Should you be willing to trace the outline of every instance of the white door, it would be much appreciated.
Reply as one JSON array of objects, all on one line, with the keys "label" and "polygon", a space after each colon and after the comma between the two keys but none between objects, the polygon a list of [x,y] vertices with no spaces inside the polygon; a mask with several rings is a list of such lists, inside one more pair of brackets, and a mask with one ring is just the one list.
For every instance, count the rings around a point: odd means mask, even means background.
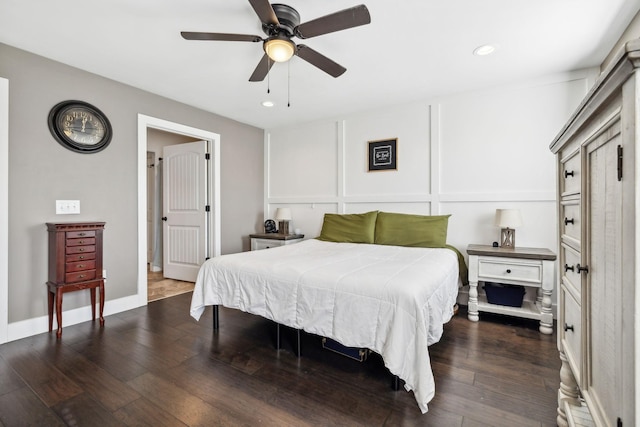
[{"label": "white door", "polygon": [[207,216],[208,212],[207,187],[207,141],[202,141],[168,146],[163,149],[163,185],[164,189],[163,204],[163,276],[167,278],[195,282],[199,268],[207,256]]}]

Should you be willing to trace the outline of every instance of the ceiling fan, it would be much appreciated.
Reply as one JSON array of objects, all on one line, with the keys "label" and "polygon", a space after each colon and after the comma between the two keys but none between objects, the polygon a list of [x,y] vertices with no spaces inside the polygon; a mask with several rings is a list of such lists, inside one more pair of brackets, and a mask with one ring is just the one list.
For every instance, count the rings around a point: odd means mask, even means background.
[{"label": "ceiling fan", "polygon": [[262,81],[266,77],[274,62],[286,62],[294,55],[299,57],[334,77],[340,77],[347,69],[332,60],[303,44],[297,44],[292,41],[293,37],[304,39],[368,24],[371,22],[369,11],[364,4],[340,11],[300,24],[300,14],[293,8],[284,4],[271,4],[266,0],[248,0],[262,23],[262,28],[267,37],[263,38],[257,35],[199,32],[181,32],[182,37],[187,40],[263,42],[263,48],[265,53],[248,81]]}]

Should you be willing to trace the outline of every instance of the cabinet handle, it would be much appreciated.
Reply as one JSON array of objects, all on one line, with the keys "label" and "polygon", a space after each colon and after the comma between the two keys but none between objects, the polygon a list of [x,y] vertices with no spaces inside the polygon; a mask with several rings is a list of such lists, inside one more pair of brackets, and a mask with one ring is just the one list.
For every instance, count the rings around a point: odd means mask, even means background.
[{"label": "cabinet handle", "polygon": [[82,264],[80,264],[76,267],[80,268],[84,268],[86,266]]},{"label": "cabinet handle", "polygon": [[161,218],[163,222],[164,221],[167,221],[167,217],[166,216]]},{"label": "cabinet handle", "polygon": [[511,273],[511,269],[507,269],[506,272],[506,273],[510,274]]},{"label": "cabinet handle", "polygon": [[86,233],[82,232],[78,233],[79,237],[80,235],[81,237],[86,235]]},{"label": "cabinet handle", "polygon": [[570,224],[574,224],[574,220],[572,217],[571,219],[565,218],[564,220],[564,224],[566,225]]},{"label": "cabinet handle", "polygon": [[574,271],[574,266],[570,266],[566,264],[565,263],[564,270],[565,268],[565,272],[571,271],[574,272],[575,270]]},{"label": "cabinet handle", "polygon": [[568,331],[572,331],[573,333],[574,329],[573,325],[569,325],[565,323],[564,327],[564,331],[566,332]]},{"label": "cabinet handle", "polygon": [[568,178],[569,176],[573,177],[574,175],[574,171],[569,171],[565,170],[564,173],[565,178]]},{"label": "cabinet handle", "polygon": [[79,248],[79,252],[82,252],[86,249],[83,248]]},{"label": "cabinet handle", "polygon": [[78,276],[80,277],[78,278],[83,278],[86,276],[83,274]]},{"label": "cabinet handle", "polygon": [[576,265],[577,271],[579,273],[583,272],[588,273],[589,271],[589,267],[587,266],[582,266],[579,264]]},{"label": "cabinet handle", "polygon": [[79,256],[79,259],[83,259],[86,257],[83,256]]},{"label": "cabinet handle", "polygon": [[82,244],[84,243],[84,240],[79,240],[79,243]]}]

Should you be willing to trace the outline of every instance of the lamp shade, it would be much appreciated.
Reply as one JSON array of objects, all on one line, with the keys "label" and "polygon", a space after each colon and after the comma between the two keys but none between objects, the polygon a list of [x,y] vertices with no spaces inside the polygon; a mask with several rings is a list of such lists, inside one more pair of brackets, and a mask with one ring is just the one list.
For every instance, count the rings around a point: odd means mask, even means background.
[{"label": "lamp shade", "polygon": [[275,219],[279,221],[287,221],[292,219],[291,215],[291,211],[290,208],[277,208],[275,216]]},{"label": "lamp shade", "polygon": [[499,227],[506,228],[515,228],[519,227],[523,225],[521,213],[519,209],[496,209],[495,221],[495,225]]},{"label": "lamp shade", "polygon": [[286,62],[292,57],[295,52],[295,46],[292,41],[285,38],[271,38],[264,42],[263,46],[266,53],[272,61],[277,62]]}]

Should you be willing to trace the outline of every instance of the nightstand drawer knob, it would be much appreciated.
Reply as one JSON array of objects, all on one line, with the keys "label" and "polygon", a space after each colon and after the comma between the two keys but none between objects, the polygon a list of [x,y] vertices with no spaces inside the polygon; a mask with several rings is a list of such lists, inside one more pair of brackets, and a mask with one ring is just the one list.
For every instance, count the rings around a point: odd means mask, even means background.
[{"label": "nightstand drawer knob", "polygon": [[570,331],[574,331],[574,329],[573,325],[569,325],[565,323],[564,328],[564,330],[565,332]]},{"label": "nightstand drawer knob", "polygon": [[565,272],[571,271],[574,272],[574,266],[570,266],[566,264],[565,263],[564,270],[565,268]]},{"label": "nightstand drawer knob", "polygon": [[510,274],[511,273],[511,269],[507,269],[506,272],[506,273]]}]

